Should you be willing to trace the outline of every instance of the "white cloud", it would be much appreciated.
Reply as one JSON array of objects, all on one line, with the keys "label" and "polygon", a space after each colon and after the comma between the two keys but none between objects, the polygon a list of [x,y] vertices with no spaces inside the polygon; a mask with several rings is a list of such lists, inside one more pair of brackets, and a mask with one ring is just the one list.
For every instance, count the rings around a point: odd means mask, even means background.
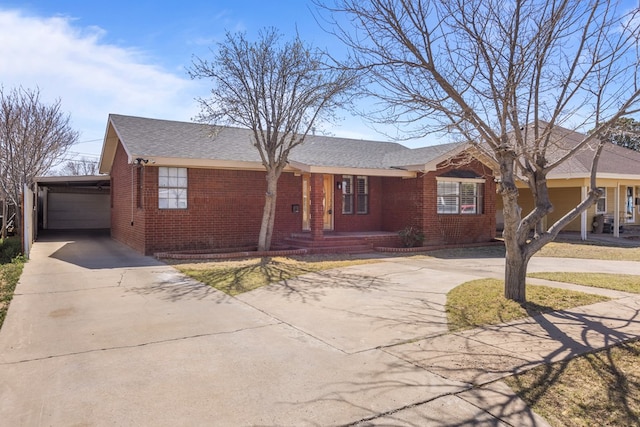
[{"label": "white cloud", "polygon": [[[42,98],[47,102],[60,98],[64,110],[69,112],[75,128],[81,132],[81,141],[103,138],[108,113],[116,113],[181,120],[189,120],[199,109],[193,97],[205,94],[200,83],[192,81],[185,75],[174,74],[151,63],[146,53],[139,50],[112,45],[102,42],[105,31],[97,27],[76,28],[71,17],[51,17],[45,18],[28,16],[17,10],[0,10],[0,27],[4,36],[0,48],[0,83],[6,88],[21,86],[28,88],[40,87]],[[97,142],[75,150],[99,154],[101,142]]]},{"label": "white cloud", "polygon": [[[96,159],[100,153],[108,114],[112,113],[188,121],[198,113],[199,108],[194,98],[208,95],[208,81],[191,81],[182,69],[167,70],[155,65],[151,57],[163,56],[163,52],[148,52],[132,47],[125,47],[104,42],[106,31],[98,27],[80,27],[72,17],[40,17],[28,15],[20,10],[0,10],[0,26],[3,35],[0,47],[0,84],[8,89],[13,87],[40,88],[42,98],[46,103],[61,98],[62,109],[70,113],[73,127],[81,133],[80,141],[91,141],[76,145],[71,151],[89,154]],[[328,129],[333,135],[360,139],[386,139],[355,117],[345,117],[345,120]],[[196,36],[187,41],[191,49],[196,45],[212,45],[222,37],[222,33],[201,39]],[[244,29],[243,22],[227,23],[235,32]],[[190,60],[191,54],[185,51],[185,56],[172,62],[177,63]],[[223,13],[218,19],[226,21]]]}]

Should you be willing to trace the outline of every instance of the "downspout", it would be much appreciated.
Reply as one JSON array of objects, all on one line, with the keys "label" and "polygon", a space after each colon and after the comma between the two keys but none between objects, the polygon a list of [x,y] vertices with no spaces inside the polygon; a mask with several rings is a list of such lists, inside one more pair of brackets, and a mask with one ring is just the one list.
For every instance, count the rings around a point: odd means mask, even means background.
[{"label": "downspout", "polygon": [[131,218],[130,225],[133,226],[134,224],[134,168],[132,164],[131,167]]}]

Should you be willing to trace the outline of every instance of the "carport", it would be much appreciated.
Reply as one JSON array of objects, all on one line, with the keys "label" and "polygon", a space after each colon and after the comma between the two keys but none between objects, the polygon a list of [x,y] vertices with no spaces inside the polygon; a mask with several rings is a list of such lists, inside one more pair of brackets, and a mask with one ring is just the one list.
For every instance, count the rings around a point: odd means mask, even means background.
[{"label": "carport", "polygon": [[69,230],[110,229],[110,177],[103,175],[92,175],[90,176],[49,176],[36,178],[37,205],[36,209],[38,230]]}]

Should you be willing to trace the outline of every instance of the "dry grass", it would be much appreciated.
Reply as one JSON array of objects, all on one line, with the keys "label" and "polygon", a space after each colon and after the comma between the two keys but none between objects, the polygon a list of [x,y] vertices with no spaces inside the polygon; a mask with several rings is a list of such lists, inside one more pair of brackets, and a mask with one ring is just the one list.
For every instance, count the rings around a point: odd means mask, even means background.
[{"label": "dry grass", "polygon": [[270,257],[239,260],[231,260],[182,264],[173,263],[177,269],[193,278],[228,294],[233,296],[273,283],[294,278],[309,273],[360,264],[377,262],[376,260],[345,254],[335,255],[312,255],[301,257]]},{"label": "dry grass", "polygon": [[5,318],[17,284],[23,269],[24,261],[20,256],[9,263],[4,264],[0,264],[0,328],[1,328]]},{"label": "dry grass", "polygon": [[[604,350],[565,361],[541,366],[505,379],[506,383],[537,413],[543,417],[553,426],[640,426],[640,341],[615,346]],[[499,323],[543,312],[598,302],[606,298],[558,289],[531,285],[527,286],[528,302],[523,306],[503,298],[503,282],[492,279],[483,279],[466,283],[452,290],[448,295],[447,312],[451,330],[467,329],[482,325]],[[551,280],[636,292],[640,291],[640,276],[580,273],[537,273],[530,276]]]},{"label": "dry grass", "polygon": [[603,244],[599,244],[594,242],[552,242],[543,247],[535,256],[552,257],[574,258],[587,259],[615,260],[640,261],[640,247],[622,247]]},{"label": "dry grass", "polygon": [[527,302],[523,305],[507,299],[503,296],[504,290],[504,282],[496,279],[480,279],[465,283],[453,289],[448,293],[446,306],[447,318],[450,332],[474,328],[479,326],[502,323],[535,315],[608,300],[608,298],[591,294],[543,286],[527,285]]},{"label": "dry grass", "polygon": [[530,273],[527,277],[538,278],[553,281],[571,283],[586,286],[609,289],[633,293],[640,293],[640,275],[630,275],[599,273],[577,273],[555,272],[543,272],[541,273]]},{"label": "dry grass", "polygon": [[585,427],[590,426],[636,426],[640,425],[640,341],[627,343],[570,360],[548,365],[544,365],[506,379],[505,382],[536,412],[543,417],[553,426]]}]

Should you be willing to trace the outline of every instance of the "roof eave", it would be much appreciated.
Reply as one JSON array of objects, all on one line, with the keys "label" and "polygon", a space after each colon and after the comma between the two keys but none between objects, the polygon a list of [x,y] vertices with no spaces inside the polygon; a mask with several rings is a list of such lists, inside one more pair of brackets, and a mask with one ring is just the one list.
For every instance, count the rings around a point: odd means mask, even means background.
[{"label": "roof eave", "polygon": [[39,183],[59,183],[66,182],[79,183],[97,181],[110,181],[110,176],[106,175],[74,175],[70,176],[39,176],[34,178],[34,182]]},{"label": "roof eave", "polygon": [[[142,165],[151,166],[161,166],[176,167],[197,168],[222,169],[245,170],[264,171],[265,169],[261,162],[229,160],[171,157],[159,157],[139,155],[133,154],[130,159],[130,162],[137,158],[142,158],[147,161]],[[293,168],[285,168],[285,170],[293,171]]]},{"label": "roof eave", "polygon": [[[552,174],[548,175],[547,179],[551,180],[582,179],[590,179],[590,173],[586,172],[582,172],[578,173],[566,173]],[[640,180],[640,174],[632,174],[610,173],[596,173],[596,179],[607,179],[630,180]]]},{"label": "roof eave", "polygon": [[290,161],[289,166],[301,172],[306,173],[328,174],[339,175],[353,175],[372,176],[391,177],[414,178],[417,176],[416,172],[402,169],[364,168],[336,166],[326,166],[310,165],[294,161]]}]

